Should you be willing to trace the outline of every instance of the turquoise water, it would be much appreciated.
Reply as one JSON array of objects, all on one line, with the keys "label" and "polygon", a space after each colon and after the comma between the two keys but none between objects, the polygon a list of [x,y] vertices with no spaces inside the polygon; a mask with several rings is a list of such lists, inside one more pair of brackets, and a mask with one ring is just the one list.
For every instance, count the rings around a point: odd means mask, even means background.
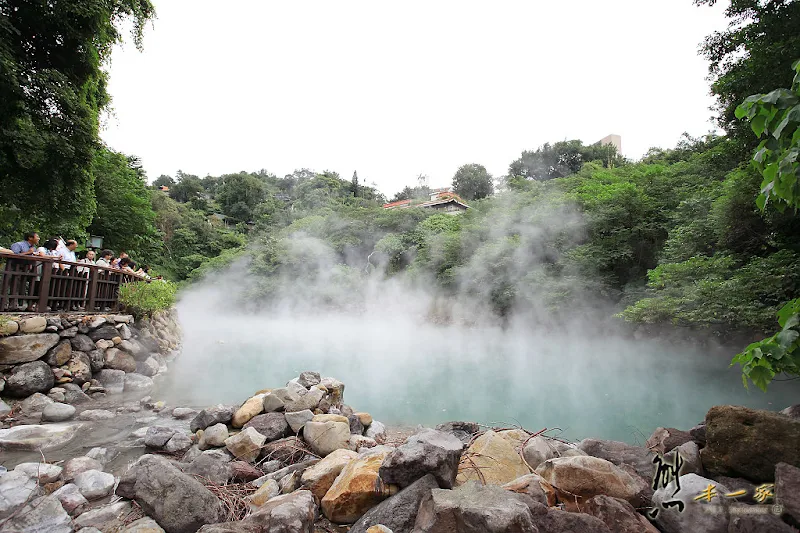
[{"label": "turquoise water", "polygon": [[687,429],[701,421],[712,405],[733,404],[776,410],[800,402],[800,381],[773,384],[768,394],[743,388],[737,369],[727,367],[734,348],[712,348],[598,336],[577,327],[560,333],[544,333],[532,328],[466,328],[435,326],[404,316],[282,316],[222,314],[199,298],[185,298],[178,309],[184,332],[184,349],[157,395],[175,405],[204,406],[217,403],[240,403],[259,389],[280,386],[303,370],[314,370],[345,382],[345,401],[357,410],[365,410],[384,423],[402,425],[431,425],[450,420],[469,420],[495,426],[517,425],[536,431],[545,428],[561,428],[555,432],[570,440],[591,437],[642,443],[658,425]]}]

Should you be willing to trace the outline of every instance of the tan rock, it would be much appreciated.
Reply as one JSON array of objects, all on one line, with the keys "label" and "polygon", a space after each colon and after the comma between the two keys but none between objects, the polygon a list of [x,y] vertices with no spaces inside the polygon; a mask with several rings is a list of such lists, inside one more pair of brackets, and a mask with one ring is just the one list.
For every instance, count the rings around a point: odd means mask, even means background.
[{"label": "tan rock", "polygon": [[530,472],[509,440],[492,431],[487,431],[474,441],[462,457],[460,471],[456,480],[456,485],[461,485],[471,480],[493,485],[502,485],[510,482]]},{"label": "tan rock", "polygon": [[337,449],[325,457],[316,464],[305,470],[302,476],[301,481],[303,486],[311,491],[320,501],[325,495],[333,484],[336,478],[348,463],[358,457],[357,453],[353,451],[344,449]]},{"label": "tan rock", "polygon": [[317,414],[312,419],[313,422],[336,422],[349,423],[348,418],[340,415],[332,414]]},{"label": "tan rock", "polygon": [[239,408],[233,416],[231,424],[234,428],[241,428],[254,417],[263,412],[263,396],[258,395],[252,397],[245,401],[243,405]]},{"label": "tan rock", "polygon": [[384,451],[366,454],[348,463],[337,477],[331,487],[322,499],[321,506],[323,514],[331,521],[335,523],[352,523],[359,519],[364,513],[384,499],[384,491],[378,473],[382,461],[388,454],[388,449]]},{"label": "tan rock", "polygon": [[163,529],[152,518],[144,517],[131,523],[119,531],[122,533],[165,533]]},{"label": "tan rock", "polygon": [[511,444],[513,448],[517,451],[521,448],[524,443],[529,439],[530,435],[529,433],[523,430],[519,429],[515,429],[511,430],[506,430],[498,432],[496,434]]},{"label": "tan rock", "polygon": [[280,494],[280,490],[278,482],[272,479],[267,479],[256,492],[245,498],[250,503],[252,507],[259,507],[266,503],[270,499]]},{"label": "tan rock", "polygon": [[32,317],[21,320],[18,322],[19,326],[19,331],[22,333],[40,333],[46,330],[47,324],[46,318],[42,316],[35,316],[37,317]]},{"label": "tan rock", "polygon": [[605,495],[625,500],[634,503],[646,487],[643,479],[631,475],[607,460],[590,456],[575,456],[550,459],[541,464],[535,471],[547,482],[553,486],[555,495],[559,501],[563,502],[568,510],[577,510],[587,500],[596,495]]},{"label": "tan rock", "polygon": [[266,442],[266,437],[259,433],[254,427],[248,427],[239,433],[230,437],[225,440],[225,445],[229,452],[239,459],[249,462],[253,462],[259,455],[261,447]]},{"label": "tan rock", "polygon": [[111,339],[114,344],[114,345],[118,345],[122,343],[123,339],[119,336],[116,336]]},{"label": "tan rock", "polygon": [[322,457],[326,456],[337,449],[349,447],[350,431],[349,424],[337,421],[319,422],[310,421],[303,426],[303,438],[309,445],[316,454]]},{"label": "tan rock", "polygon": [[11,320],[6,321],[0,321],[0,336],[11,335],[15,334],[19,330],[19,326],[18,322]]},{"label": "tan rock", "polygon": [[366,533],[393,533],[393,531],[387,527],[379,524],[380,525],[371,526],[371,527],[367,529]]},{"label": "tan rock", "polygon": [[603,521],[613,533],[659,533],[658,529],[644,516],[638,513],[632,505],[624,500],[603,495],[599,495],[587,500],[581,511],[596,517]]},{"label": "tan rock", "polygon": [[531,497],[536,501],[545,505],[555,505],[555,501],[549,501],[547,495],[553,493],[552,486],[537,474],[533,473],[523,476],[503,485],[501,488],[521,494],[525,494]]},{"label": "tan rock", "polygon": [[358,413],[354,413],[354,414],[359,420],[364,427],[366,427],[372,424],[373,419],[371,415],[369,413],[365,412],[356,412]]}]

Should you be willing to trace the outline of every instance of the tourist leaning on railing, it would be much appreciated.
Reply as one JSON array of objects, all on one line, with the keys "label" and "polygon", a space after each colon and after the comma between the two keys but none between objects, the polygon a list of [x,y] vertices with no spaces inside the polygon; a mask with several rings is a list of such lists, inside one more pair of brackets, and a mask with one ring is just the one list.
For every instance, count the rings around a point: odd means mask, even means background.
[{"label": "tourist leaning on railing", "polygon": [[34,255],[37,253],[36,246],[39,242],[40,238],[36,232],[25,233],[23,240],[12,244],[10,249],[13,253],[23,255]]}]

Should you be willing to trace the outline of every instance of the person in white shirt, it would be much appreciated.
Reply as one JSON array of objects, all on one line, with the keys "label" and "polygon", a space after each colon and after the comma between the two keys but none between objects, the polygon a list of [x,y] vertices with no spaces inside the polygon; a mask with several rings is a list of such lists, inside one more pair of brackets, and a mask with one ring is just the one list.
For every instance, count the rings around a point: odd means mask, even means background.
[{"label": "person in white shirt", "polygon": [[110,268],[111,266],[111,261],[113,258],[113,252],[107,249],[100,252],[100,258],[95,262],[99,266]]},{"label": "person in white shirt", "polygon": [[[88,250],[85,257],[77,262],[88,264],[95,264],[95,252],[92,250]],[[85,267],[77,267],[77,272],[82,273],[82,274],[86,273],[90,270]]]},{"label": "person in white shirt", "polygon": [[[77,242],[74,240],[69,240],[65,241],[66,249],[62,249],[61,255],[62,259],[66,261],[77,262],[76,255],[74,251],[77,247]],[[63,265],[66,269],[70,268],[70,265]]]}]

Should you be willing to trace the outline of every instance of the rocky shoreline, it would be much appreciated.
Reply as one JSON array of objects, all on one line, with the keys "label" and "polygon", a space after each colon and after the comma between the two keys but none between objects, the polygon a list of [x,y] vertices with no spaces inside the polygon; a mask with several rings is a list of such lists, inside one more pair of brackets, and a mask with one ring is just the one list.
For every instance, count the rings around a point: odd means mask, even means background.
[{"label": "rocky shoreline", "polygon": [[[164,404],[148,396],[180,346],[180,331],[173,315],[166,313],[151,320],[134,322],[128,315],[49,317],[26,317],[3,329],[0,348],[5,374],[2,396],[9,398],[0,435],[3,464],[0,476],[0,531],[53,533],[82,532],[252,533],[285,532],[423,533],[428,532],[658,532],[796,532],[800,522],[800,405],[776,413],[731,406],[712,407],[703,422],[690,429],[658,428],[643,447],[591,438],[575,443],[520,428],[487,428],[471,422],[451,422],[401,435],[346,404],[344,382],[305,371],[283,386],[256,391],[239,405],[215,405],[201,410]],[[15,338],[47,334],[45,349]]]}]

